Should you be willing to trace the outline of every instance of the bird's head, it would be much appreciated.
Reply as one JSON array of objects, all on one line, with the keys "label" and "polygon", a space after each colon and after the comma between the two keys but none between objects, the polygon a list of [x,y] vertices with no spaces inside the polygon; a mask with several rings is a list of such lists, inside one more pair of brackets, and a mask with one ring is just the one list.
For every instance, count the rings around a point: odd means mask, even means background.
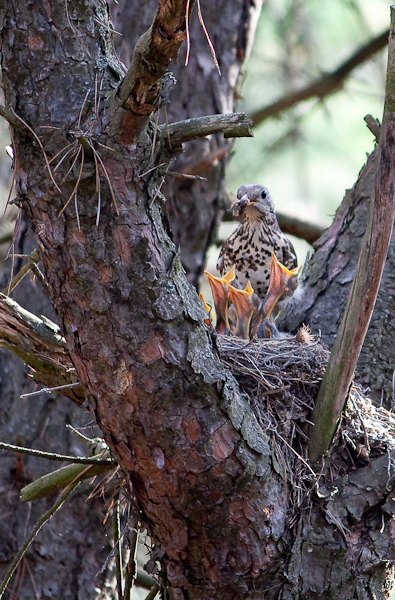
[{"label": "bird's head", "polygon": [[274,204],[269,191],[267,188],[259,184],[253,184],[251,185],[244,185],[239,188],[237,192],[237,196],[238,200],[231,205],[230,210],[243,221],[246,219],[255,220],[263,217],[268,224],[273,224],[276,219]]}]

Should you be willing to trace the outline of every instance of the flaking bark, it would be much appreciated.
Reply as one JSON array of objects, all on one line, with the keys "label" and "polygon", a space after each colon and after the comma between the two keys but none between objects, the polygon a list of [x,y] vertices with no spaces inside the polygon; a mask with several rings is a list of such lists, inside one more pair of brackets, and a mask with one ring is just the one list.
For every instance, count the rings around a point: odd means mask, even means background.
[{"label": "flaking bark", "polygon": [[[109,141],[99,110],[92,116],[93,93],[84,107],[81,128],[88,128],[94,115],[95,128],[90,141],[103,160],[120,210],[118,216],[101,171],[101,219],[96,227],[98,199],[95,183],[95,165],[86,157],[87,168],[72,170],[59,195],[54,188],[45,168],[41,150],[29,139],[15,131],[18,160],[17,182],[18,198],[31,223],[67,347],[81,381],[91,393],[90,406],[115,457],[119,460],[134,493],[153,544],[151,569],[158,560],[166,599],[237,599],[322,597],[322,589],[329,598],[338,596],[364,598],[358,578],[365,577],[368,586],[378,585],[391,575],[383,557],[393,558],[386,528],[383,547],[375,548],[375,536],[381,520],[381,508],[376,505],[355,518],[345,542],[335,524],[324,522],[325,533],[337,542],[326,551],[322,568],[334,569],[333,577],[318,585],[314,570],[305,570],[304,551],[311,564],[321,558],[325,540],[308,546],[309,537],[320,536],[324,518],[320,499],[299,522],[297,534],[289,521],[285,476],[268,432],[264,431],[231,374],[223,367],[203,320],[205,315],[194,290],[189,285],[176,248],[171,239],[158,190],[161,176],[154,171],[148,183],[141,176],[150,160],[153,132],[148,123],[135,146],[126,148],[114,128]],[[14,43],[2,45],[6,103],[13,106],[18,98],[18,114],[36,130],[53,120],[61,130],[44,131],[42,138],[47,154],[55,156],[67,139],[66,128],[76,126],[86,93],[98,73],[108,98],[120,80],[122,70],[117,64],[107,38],[94,19],[98,12],[105,19],[105,4],[88,2],[75,5],[81,35],[69,36],[69,25],[62,20],[64,4],[53,4],[51,19],[41,5],[32,13],[22,2],[18,6],[19,26]],[[370,570],[358,553],[352,554],[352,539],[361,539],[367,528],[373,534],[367,544],[375,568]],[[79,176],[78,203],[80,228],[72,203],[59,215]],[[3,42],[16,32],[10,7],[4,15]],[[54,61],[59,78],[48,77],[43,84],[36,74],[51,72]],[[67,160],[58,169],[59,182],[71,165]],[[112,120],[108,105],[104,102],[107,122]],[[339,572],[339,547],[344,553]],[[26,53],[26,61],[21,63],[20,52]],[[59,80],[67,82],[60,93]],[[380,597],[386,597],[381,584]]]}]

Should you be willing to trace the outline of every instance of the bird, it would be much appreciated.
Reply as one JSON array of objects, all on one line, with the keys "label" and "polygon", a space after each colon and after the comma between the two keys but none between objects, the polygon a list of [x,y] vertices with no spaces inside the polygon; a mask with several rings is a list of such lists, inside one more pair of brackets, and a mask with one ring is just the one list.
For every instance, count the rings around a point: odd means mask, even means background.
[{"label": "bird", "polygon": [[229,287],[235,276],[235,270],[233,265],[229,271],[219,278],[213,275],[206,270],[205,273],[212,292],[217,319],[216,328],[217,333],[225,334],[229,334],[231,330],[231,325],[229,321],[229,316],[228,312],[229,304]]},{"label": "bird", "polygon": [[268,189],[264,186],[259,184],[242,185],[237,192],[237,199],[230,208],[239,219],[241,223],[222,246],[217,263],[217,268],[221,275],[229,271],[234,264],[236,278],[233,283],[233,287],[244,288],[249,280],[259,298],[264,299],[269,288],[271,257],[272,251],[285,268],[291,271],[297,267],[297,258],[292,244],[285,236],[279,227],[273,201]]},{"label": "bird", "polygon": [[273,251],[271,255],[270,272],[270,281],[268,290],[265,298],[261,303],[257,312],[253,317],[251,325],[250,337],[254,336],[279,339],[285,336],[278,331],[275,320],[289,298],[294,294],[298,287],[298,267],[290,270],[278,261],[276,256]]},{"label": "bird", "polygon": [[235,318],[235,326],[233,331],[234,335],[243,339],[250,339],[251,320],[259,309],[260,302],[258,297],[255,293],[249,280],[244,290],[237,289],[231,285],[228,286],[229,290],[229,299],[234,308]]},{"label": "bird", "polygon": [[[298,267],[290,270],[280,263],[272,251],[270,267],[270,283],[265,297],[262,301],[255,293],[249,280],[243,291],[231,285],[235,277],[235,265],[221,278],[214,276],[206,270],[205,272],[212,291],[217,319],[215,329],[217,333],[234,336],[244,339],[251,339],[255,336],[269,338],[280,339],[285,336],[278,331],[275,320],[287,299],[292,296],[298,287]],[[206,325],[211,326],[210,309],[200,293],[200,297],[209,316],[205,321]]]}]

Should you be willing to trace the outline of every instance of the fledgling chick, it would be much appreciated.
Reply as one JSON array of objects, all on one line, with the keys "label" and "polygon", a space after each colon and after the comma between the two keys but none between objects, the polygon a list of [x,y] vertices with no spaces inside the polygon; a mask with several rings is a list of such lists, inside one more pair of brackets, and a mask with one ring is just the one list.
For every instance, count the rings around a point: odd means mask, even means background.
[{"label": "fledgling chick", "polygon": [[260,319],[256,318],[253,323],[252,330],[252,334],[256,334],[261,337],[274,338],[278,338],[285,337],[278,331],[275,320],[285,303],[294,293],[298,286],[298,267],[290,270],[278,261],[275,254],[273,252],[271,256],[270,273],[270,282],[266,297],[262,303],[259,311]]},{"label": "fledgling chick", "polygon": [[225,334],[229,334],[231,330],[228,311],[229,305],[229,286],[235,277],[234,266],[221,278],[215,277],[206,270],[205,273],[212,292],[217,319],[216,328],[217,333]]},{"label": "fledgling chick", "polygon": [[238,337],[245,339],[250,339],[250,330],[251,320],[253,316],[257,311],[259,307],[259,297],[255,294],[249,280],[244,290],[237,289],[230,285],[229,288],[229,298],[235,309],[236,319],[235,327],[233,333]]}]

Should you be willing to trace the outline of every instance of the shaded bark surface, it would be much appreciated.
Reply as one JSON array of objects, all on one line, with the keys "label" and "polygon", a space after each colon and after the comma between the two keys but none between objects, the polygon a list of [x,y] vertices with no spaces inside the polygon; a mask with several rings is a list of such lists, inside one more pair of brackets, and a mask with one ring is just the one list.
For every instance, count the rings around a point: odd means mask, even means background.
[{"label": "shaded bark surface", "polygon": [[[304,296],[301,304],[284,316],[283,324],[291,330],[295,329],[303,322],[310,325],[313,331],[321,330],[324,343],[331,348],[345,308],[353,279],[366,226],[374,177],[374,154],[372,154],[363,168],[354,187],[346,193],[344,200],[337,211],[332,225],[314,245],[315,250],[308,267],[304,284]],[[393,233],[373,315],[360,356],[356,377],[363,386],[369,388],[371,397],[377,402],[384,402],[391,407],[394,396],[393,379],[395,360],[392,341],[395,334],[395,322],[393,316],[395,309],[395,237]]]},{"label": "shaded bark surface", "polygon": [[[233,112],[237,107],[243,63],[250,50],[262,2],[246,0],[216,1],[203,0],[201,4],[204,21],[214,46],[220,65],[222,76],[218,73],[209,47],[195,10],[190,25],[191,49],[188,66],[184,67],[186,46],[181,51],[178,64],[172,64],[170,68],[178,82],[166,96],[170,102],[166,107],[169,122],[212,114]],[[186,144],[184,153],[171,164],[168,170],[206,177],[208,181],[196,181],[167,177],[161,190],[167,200],[166,206],[175,243],[180,245],[182,262],[190,282],[197,287],[206,262],[206,252],[213,242],[226,205],[224,195],[225,184],[224,179],[226,165],[234,141],[218,134]],[[136,20],[136,2],[121,0],[118,5],[111,4],[115,29],[122,33],[122,37],[116,36],[114,41],[121,60],[129,67],[133,50],[138,39],[150,26],[157,4],[157,0],[151,0],[138,7],[139,18]],[[165,123],[165,107],[160,110],[159,123]]]},{"label": "shaded bark surface", "polygon": [[[100,223],[96,225],[98,198],[95,185],[95,162],[87,156],[84,169],[79,165],[68,174],[71,158],[58,167],[57,182],[66,176],[60,194],[49,177],[40,147],[25,134],[15,130],[18,198],[30,221],[53,297],[54,307],[80,380],[92,393],[91,407],[112,451],[126,474],[153,542],[151,568],[159,561],[165,598],[177,600],[285,598],[366,598],[368,589],[377,588],[377,598],[387,598],[391,572],[386,561],[392,560],[391,520],[382,528],[380,504],[387,498],[386,479],[365,490],[365,472],[361,480],[338,482],[337,522],[327,513],[329,500],[318,499],[291,522],[288,510],[287,479],[269,433],[261,428],[246,398],[242,395],[232,375],[223,367],[204,321],[205,314],[194,290],[189,284],[170,234],[160,195],[155,195],[162,176],[155,171],[147,180],[140,175],[151,161],[152,129],[148,128],[134,144],[124,148],[119,141],[123,132],[113,131],[109,140],[100,118],[110,118],[105,97],[92,125],[91,143],[97,148],[109,174],[119,207],[118,216],[102,172]],[[64,3],[41,4],[32,11],[22,3],[17,3],[18,28],[12,7],[3,8],[2,61],[6,102],[39,133],[48,156],[54,156],[72,137],[83,105],[81,129],[92,124],[93,92],[83,104],[88,89],[93,90],[96,73],[108,97],[122,77],[106,30],[96,23],[106,19],[105,3],[85,1],[68,8],[76,30],[64,19]],[[79,228],[73,203],[59,216],[78,180]],[[154,149],[156,165],[172,156],[164,147]],[[60,129],[42,130],[41,125],[50,123]]]},{"label": "shaded bark surface", "polygon": [[[21,600],[35,598],[35,586],[40,598],[54,598],[83,599],[96,597],[95,588],[106,587],[105,580],[110,577],[108,586],[112,586],[112,574],[108,571],[96,578],[111,549],[106,529],[102,524],[105,514],[104,502],[98,497],[85,503],[88,487],[85,483],[75,491],[70,500],[41,531],[26,556],[10,585]],[[79,427],[91,422],[91,416],[71,401],[53,393],[21,399],[19,395],[35,391],[36,385],[28,375],[28,370],[21,360],[2,348],[0,352],[1,403],[0,412],[0,441],[16,443],[42,450],[73,455],[85,454],[87,449],[66,430],[66,423]],[[24,485],[46,473],[59,467],[59,463],[51,463],[45,460],[13,454],[1,449],[0,466],[0,500],[2,517],[0,521],[0,579],[4,574],[7,566],[40,516],[54,503],[56,496],[29,504],[22,504],[19,500],[19,491]],[[20,304],[37,314],[44,314],[52,319],[56,318],[49,300],[38,282],[30,282],[28,276],[16,289],[13,296]],[[16,241],[15,253],[30,253],[34,246],[33,236],[27,232],[27,224],[25,220]],[[20,268],[24,262],[15,258],[15,269]],[[7,273],[2,279],[1,289],[7,286]],[[97,428],[90,428],[86,431],[97,435]]]}]

